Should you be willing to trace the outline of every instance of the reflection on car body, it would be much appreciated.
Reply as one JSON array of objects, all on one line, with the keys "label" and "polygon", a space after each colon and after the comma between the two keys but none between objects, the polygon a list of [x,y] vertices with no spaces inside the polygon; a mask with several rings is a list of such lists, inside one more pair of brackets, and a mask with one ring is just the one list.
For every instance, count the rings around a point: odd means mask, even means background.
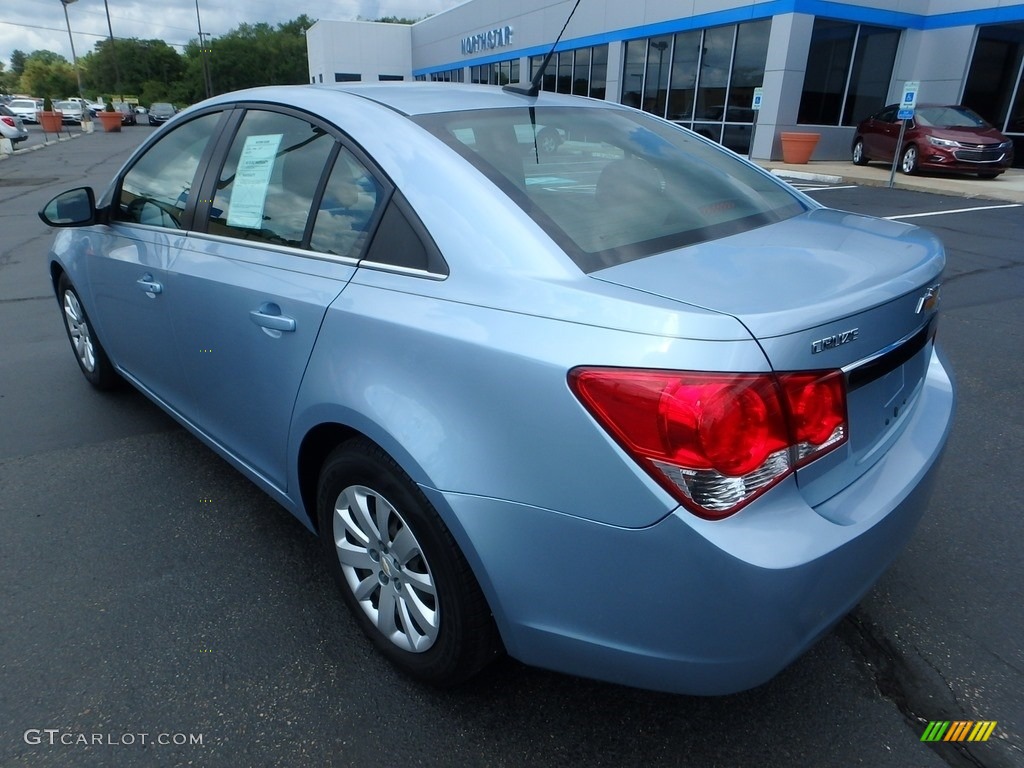
[{"label": "reflection on car body", "polygon": [[[503,650],[529,664],[640,687],[705,694],[749,689],[779,672],[855,605],[906,543],[923,511],[953,415],[954,388],[933,340],[944,251],[934,235],[909,225],[827,210],[747,162],[665,121],[619,105],[548,93],[531,96],[478,85],[275,87],[219,96],[184,111],[140,147],[97,201],[89,188],[61,194],[40,213],[50,225],[72,228],[54,241],[49,267],[73,350],[84,376],[99,388],[129,380],[318,534],[344,598],[375,647],[411,676],[445,686],[464,680]],[[542,151],[541,137],[549,127],[559,132],[554,151]]]}]

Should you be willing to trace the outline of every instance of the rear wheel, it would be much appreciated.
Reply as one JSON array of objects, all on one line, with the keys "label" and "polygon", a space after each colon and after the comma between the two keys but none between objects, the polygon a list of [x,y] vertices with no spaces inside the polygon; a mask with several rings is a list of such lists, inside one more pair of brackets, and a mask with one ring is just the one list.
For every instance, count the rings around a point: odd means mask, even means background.
[{"label": "rear wheel", "polygon": [[852,148],[852,163],[859,166],[865,166],[869,162],[864,150],[864,144],[862,138],[857,138]]},{"label": "rear wheel", "polygon": [[66,332],[81,370],[88,382],[98,389],[105,390],[113,388],[119,384],[121,380],[108,358],[106,353],[95,334],[78,294],[66,274],[62,274],[58,282],[58,294],[62,307]]},{"label": "rear wheel", "polygon": [[411,676],[438,686],[451,686],[464,681],[498,654],[500,647],[496,629],[481,589],[447,528],[423,493],[390,457],[369,440],[355,439],[342,444],[325,461],[319,481],[318,518],[321,541],[329,559],[331,571],[359,624],[381,653]]},{"label": "rear wheel", "polygon": [[916,174],[918,170],[918,151],[916,145],[910,144],[903,151],[900,164],[901,169],[904,174],[911,175]]}]

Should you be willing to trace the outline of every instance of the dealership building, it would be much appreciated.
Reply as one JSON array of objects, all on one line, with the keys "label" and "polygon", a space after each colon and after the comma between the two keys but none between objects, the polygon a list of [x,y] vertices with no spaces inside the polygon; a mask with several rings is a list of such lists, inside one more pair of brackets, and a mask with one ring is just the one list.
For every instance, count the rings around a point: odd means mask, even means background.
[{"label": "dealership building", "polygon": [[[907,82],[919,82],[918,103],[964,103],[1015,139],[1017,164],[1024,165],[1024,2],[1018,0],[632,0],[581,0],[542,78],[542,89],[626,103],[686,126],[756,159],[781,158],[780,132],[797,131],[821,135],[814,159],[846,159],[856,123],[886,105],[900,100]],[[311,83],[416,79],[488,84],[530,81],[565,24],[576,0],[472,0],[411,25],[321,20],[306,32]]]}]

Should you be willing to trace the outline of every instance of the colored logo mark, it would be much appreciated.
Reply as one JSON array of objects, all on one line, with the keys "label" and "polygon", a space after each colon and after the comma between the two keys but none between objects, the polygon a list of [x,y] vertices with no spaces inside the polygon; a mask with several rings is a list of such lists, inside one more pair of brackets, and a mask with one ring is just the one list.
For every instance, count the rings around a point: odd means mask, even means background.
[{"label": "colored logo mark", "polygon": [[997,721],[931,721],[928,725],[921,737],[921,741],[928,742],[937,742],[941,741],[954,742],[983,742],[988,740],[997,725]]}]

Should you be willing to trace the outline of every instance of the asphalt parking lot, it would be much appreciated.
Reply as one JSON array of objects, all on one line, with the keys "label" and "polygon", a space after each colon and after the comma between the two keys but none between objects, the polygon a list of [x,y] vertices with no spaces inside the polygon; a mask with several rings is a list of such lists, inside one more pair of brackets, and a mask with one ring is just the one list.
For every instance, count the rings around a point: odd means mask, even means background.
[{"label": "asphalt parking lot", "polygon": [[[1001,768],[1024,764],[1024,622],[1020,541],[1024,530],[1015,492],[1024,440],[1024,251],[1024,209],[1011,203],[839,182],[801,185],[816,199],[834,208],[905,220],[933,230],[946,242],[948,257],[939,338],[958,378],[960,398],[956,423],[929,510],[909,548],[851,616],[776,679],[753,691],[721,698],[677,697],[576,679],[503,661],[463,688],[445,693],[421,687],[396,674],[366,643],[327,576],[316,542],[299,523],[136,392],[98,394],[83,381],[67,343],[45,268],[51,233],[34,214],[50,197],[67,188],[90,184],[99,191],[150,128],[141,126],[114,134],[92,133],[0,161],[0,329],[0,525],[0,766],[468,765],[477,766],[979,766]],[[992,737],[985,743],[923,743],[920,736],[933,720],[997,721]]]}]

